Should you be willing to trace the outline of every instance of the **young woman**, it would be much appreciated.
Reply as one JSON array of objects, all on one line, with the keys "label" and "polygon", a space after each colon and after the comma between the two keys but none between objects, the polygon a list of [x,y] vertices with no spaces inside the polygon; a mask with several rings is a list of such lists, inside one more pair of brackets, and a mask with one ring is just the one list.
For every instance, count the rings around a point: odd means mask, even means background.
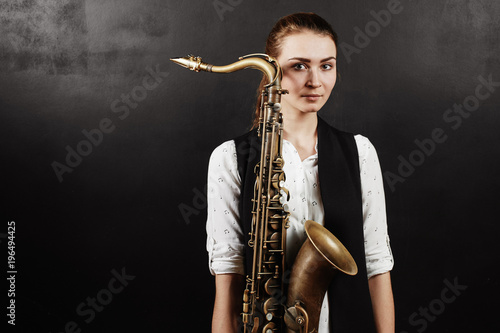
[{"label": "young woman", "polygon": [[[277,58],[283,70],[282,87],[290,92],[281,98],[284,129],[283,155],[285,162],[286,181],[284,185],[290,192],[290,227],[287,232],[287,258],[293,259],[305,239],[304,222],[309,219],[319,222],[329,229],[340,239],[356,260],[359,272],[356,276],[336,277],[325,298],[321,312],[319,332],[394,332],[394,307],[390,276],[393,260],[388,238],[382,177],[376,152],[368,138],[339,131],[326,124],[317,114],[327,101],[336,82],[337,35],[325,20],[313,13],[298,13],[281,18],[274,26],[267,40],[265,53]],[[242,310],[242,298],[245,280],[245,237],[240,216],[249,213],[240,211],[239,200],[249,200],[242,189],[244,175],[239,173],[237,143],[244,139],[239,138],[224,143],[215,149],[210,159],[208,177],[208,197],[207,246],[210,270],[216,277],[216,292],[212,328],[213,332],[237,332]]]}]

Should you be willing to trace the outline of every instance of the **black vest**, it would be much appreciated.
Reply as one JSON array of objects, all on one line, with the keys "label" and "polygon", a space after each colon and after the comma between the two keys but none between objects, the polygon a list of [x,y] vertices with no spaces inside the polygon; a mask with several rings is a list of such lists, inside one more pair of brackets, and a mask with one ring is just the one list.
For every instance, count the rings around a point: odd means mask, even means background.
[{"label": "black vest", "polygon": [[[340,273],[336,275],[329,289],[330,325],[331,333],[342,333],[346,332],[359,333],[375,332],[372,309],[368,286],[364,246],[363,222],[359,160],[357,148],[353,134],[340,131],[328,125],[325,121],[318,117],[318,169],[320,188],[325,214],[325,227],[329,230],[342,242],[352,255],[358,267],[358,273],[355,277]],[[255,130],[235,139],[237,153],[238,169],[242,182],[240,202],[240,221],[246,238],[244,244],[248,244],[248,237],[252,221],[252,202],[255,180],[254,168],[260,157],[261,142]],[[250,273],[252,263],[251,248],[246,245],[246,270]]]}]

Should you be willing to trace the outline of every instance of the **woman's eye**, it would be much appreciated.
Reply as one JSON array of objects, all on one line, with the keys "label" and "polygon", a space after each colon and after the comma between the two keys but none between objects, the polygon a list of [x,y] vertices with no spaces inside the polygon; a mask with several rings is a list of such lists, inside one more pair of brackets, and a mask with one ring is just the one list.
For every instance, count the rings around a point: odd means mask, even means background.
[{"label": "woman's eye", "polygon": [[322,66],[324,70],[329,70],[333,68],[333,65],[329,64],[325,64]]},{"label": "woman's eye", "polygon": [[293,68],[297,70],[301,70],[306,68],[306,66],[305,65],[301,63],[298,63],[294,65]]}]

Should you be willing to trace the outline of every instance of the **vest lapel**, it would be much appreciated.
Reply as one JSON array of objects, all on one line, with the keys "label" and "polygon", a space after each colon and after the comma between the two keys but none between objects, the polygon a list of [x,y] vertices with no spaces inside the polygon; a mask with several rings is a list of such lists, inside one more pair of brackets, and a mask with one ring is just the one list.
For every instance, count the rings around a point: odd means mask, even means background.
[{"label": "vest lapel", "polygon": [[374,332],[374,325],[367,278],[364,244],[362,206],[358,150],[352,134],[336,130],[318,117],[318,170],[321,194],[325,213],[325,227],[333,233],[343,244],[354,258],[358,267],[358,273],[354,276],[338,273],[334,279],[329,289],[330,323],[333,332]]}]

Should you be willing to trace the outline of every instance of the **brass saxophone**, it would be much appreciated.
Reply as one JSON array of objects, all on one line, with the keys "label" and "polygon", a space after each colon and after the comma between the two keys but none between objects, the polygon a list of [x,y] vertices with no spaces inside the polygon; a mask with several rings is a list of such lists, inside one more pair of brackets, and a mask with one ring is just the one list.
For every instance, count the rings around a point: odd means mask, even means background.
[{"label": "brass saxophone", "polygon": [[285,175],[283,170],[284,162],[282,157],[283,123],[280,101],[281,95],[289,92],[281,88],[281,69],[276,59],[264,54],[252,54],[240,58],[234,63],[224,66],[216,66],[203,62],[200,57],[191,56],[170,59],[176,63],[197,72],[202,71],[221,73],[228,73],[248,68],[258,69],[266,76],[268,83],[263,89],[260,108],[258,133],[261,138],[261,153],[260,160],[255,167],[256,179],[254,190],[252,223],[249,244],[253,249],[252,270],[247,276],[243,299],[242,321],[245,332],[257,333],[288,332],[317,332],[321,307],[326,291],[337,270],[353,276],[357,273],[357,267],[351,255],[338,239],[325,228],[316,222],[309,220],[304,224],[308,238],[300,249],[291,270],[287,267],[285,258],[286,246],[286,232],[289,215],[285,200],[289,193],[283,186]]}]

